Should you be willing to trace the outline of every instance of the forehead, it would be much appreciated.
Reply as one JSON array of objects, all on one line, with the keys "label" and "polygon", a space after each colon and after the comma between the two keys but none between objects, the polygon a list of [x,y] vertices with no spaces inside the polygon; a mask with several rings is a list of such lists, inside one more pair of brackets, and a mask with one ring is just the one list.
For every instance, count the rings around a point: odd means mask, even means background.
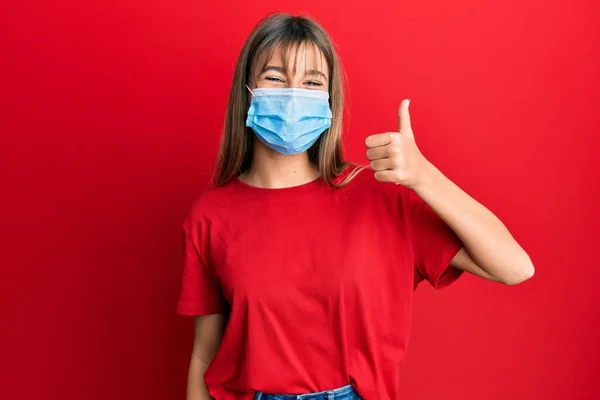
[{"label": "forehead", "polygon": [[307,70],[315,69],[322,72],[328,76],[328,64],[325,57],[320,49],[314,43],[302,43],[300,44],[278,44],[260,54],[256,61],[255,70],[259,74],[265,67],[270,65],[283,67],[287,71],[297,72]]}]

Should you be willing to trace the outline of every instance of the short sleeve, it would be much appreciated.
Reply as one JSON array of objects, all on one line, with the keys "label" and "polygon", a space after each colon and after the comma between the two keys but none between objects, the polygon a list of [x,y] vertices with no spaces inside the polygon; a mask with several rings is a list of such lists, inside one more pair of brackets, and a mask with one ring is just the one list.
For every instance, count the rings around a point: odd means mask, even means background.
[{"label": "short sleeve", "polygon": [[408,223],[415,260],[415,288],[420,281],[427,280],[434,288],[439,289],[446,287],[458,279],[464,271],[450,265],[450,262],[463,246],[462,241],[437,213],[411,189],[405,189],[406,193],[405,197],[407,204]]},{"label": "short sleeve", "polygon": [[220,286],[216,278],[212,272],[208,267],[206,260],[184,228],[183,231],[183,271],[180,292],[177,307],[177,313],[184,315],[201,315],[226,312],[227,307],[227,303],[222,294]]}]

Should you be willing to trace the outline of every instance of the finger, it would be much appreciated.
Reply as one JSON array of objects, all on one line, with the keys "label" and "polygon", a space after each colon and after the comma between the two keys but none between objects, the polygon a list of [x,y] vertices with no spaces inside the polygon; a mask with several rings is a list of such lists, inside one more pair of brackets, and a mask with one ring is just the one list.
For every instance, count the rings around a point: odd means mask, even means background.
[{"label": "finger", "polygon": [[388,133],[377,134],[367,137],[365,141],[365,145],[369,148],[373,148],[387,145],[391,143],[396,143],[400,140],[398,133],[392,132],[386,132]]},{"label": "finger", "polygon": [[410,99],[404,99],[401,103],[398,111],[399,117],[399,132],[405,133],[412,131],[410,117],[409,109]]},{"label": "finger", "polygon": [[369,148],[366,153],[367,159],[372,160],[380,159],[389,157],[389,146],[381,146],[373,148]]},{"label": "finger", "polygon": [[374,160],[370,162],[370,168],[374,171],[383,171],[392,169],[392,164],[391,159],[387,158],[384,158],[380,159]]},{"label": "finger", "polygon": [[378,171],[374,173],[376,180],[377,180],[381,182],[396,182],[396,172],[392,170],[384,170],[382,171]]}]

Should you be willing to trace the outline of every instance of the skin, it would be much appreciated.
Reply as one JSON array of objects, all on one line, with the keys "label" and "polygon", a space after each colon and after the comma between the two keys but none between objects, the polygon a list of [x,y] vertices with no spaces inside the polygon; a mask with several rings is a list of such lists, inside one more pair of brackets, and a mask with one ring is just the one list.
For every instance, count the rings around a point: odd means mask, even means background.
[{"label": "skin", "polygon": [[[276,50],[264,71],[257,69],[264,64],[265,56],[258,58],[257,66],[253,72],[249,85],[250,89],[259,88],[300,88],[313,90],[328,91],[329,81],[329,67],[327,61],[311,46],[300,46],[295,60],[297,64],[296,73],[293,72],[293,62],[289,63],[287,71],[282,70],[283,60],[281,51]],[[251,168],[240,176],[241,180],[250,185],[265,188],[282,188],[300,185],[318,178],[319,172],[310,162],[306,152],[296,155],[283,155],[265,145],[255,137],[254,142],[253,162]],[[290,54],[296,53],[294,47]],[[249,101],[252,95],[248,91]],[[294,57],[289,57],[293,61]]]},{"label": "skin", "polygon": [[[404,99],[399,106],[399,130],[371,135],[365,139],[366,155],[376,179],[384,184],[395,183],[414,190],[450,227],[465,244],[449,264],[484,279],[510,285],[521,283],[534,275],[534,267],[528,255],[514,239],[503,223],[489,210],[470,196],[446,177],[421,153],[416,144],[409,113],[409,99]],[[287,156],[274,151],[255,138],[252,167],[238,178],[250,185],[265,188],[282,188],[300,185],[318,178],[319,172],[309,161],[307,153]],[[328,91],[328,66],[325,59],[312,47],[300,47],[296,61],[298,65],[294,74],[292,62],[286,72],[282,68],[282,54],[277,50],[264,71],[255,70],[249,88],[300,88]],[[211,314],[195,317],[195,336],[188,378],[187,400],[201,400],[212,399],[206,390],[203,378],[206,369],[218,349],[226,324],[225,314]],[[313,67],[315,60],[319,73],[305,69],[305,65]],[[263,60],[259,58],[257,65],[262,65]]]},{"label": "skin", "polygon": [[409,111],[410,99],[403,99],[399,108],[399,122],[398,131],[372,135],[366,138],[367,157],[378,181],[396,183],[412,189],[422,199],[442,218],[457,235],[464,245],[449,264],[485,279],[511,285],[520,283],[534,276],[535,269],[528,255],[512,236],[504,224],[488,209],[465,192],[445,176],[421,153],[416,144]]},{"label": "skin", "polygon": [[188,370],[186,400],[209,400],[213,399],[208,392],[204,380],[204,375],[208,366],[219,348],[227,322],[226,314],[210,314],[195,317],[194,342]]}]

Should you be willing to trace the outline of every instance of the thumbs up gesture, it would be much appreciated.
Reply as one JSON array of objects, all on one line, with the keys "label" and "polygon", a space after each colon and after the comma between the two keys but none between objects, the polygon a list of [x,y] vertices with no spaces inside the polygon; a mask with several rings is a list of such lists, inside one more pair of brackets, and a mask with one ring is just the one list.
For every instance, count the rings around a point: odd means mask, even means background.
[{"label": "thumbs up gesture", "polygon": [[403,99],[399,108],[399,127],[398,132],[390,132],[372,135],[366,138],[365,142],[367,149],[366,155],[370,162],[370,167],[375,173],[375,178],[382,182],[393,182],[413,189],[423,180],[428,168],[429,161],[422,155],[416,144],[410,121],[409,106],[410,99]]}]

